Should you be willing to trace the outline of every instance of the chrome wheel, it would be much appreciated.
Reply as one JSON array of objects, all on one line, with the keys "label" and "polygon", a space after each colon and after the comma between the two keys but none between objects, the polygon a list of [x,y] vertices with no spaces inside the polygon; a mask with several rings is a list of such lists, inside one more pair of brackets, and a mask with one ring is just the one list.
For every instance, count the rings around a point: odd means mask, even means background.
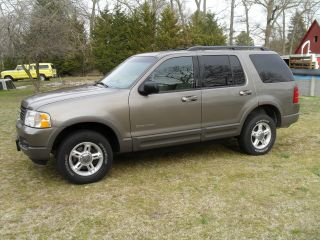
[{"label": "chrome wheel", "polygon": [[251,133],[251,141],[253,145],[256,149],[263,149],[268,146],[271,140],[271,130],[270,125],[264,122],[260,122],[255,125]]},{"label": "chrome wheel", "polygon": [[91,142],[82,142],[75,146],[71,151],[69,157],[69,164],[72,170],[77,174],[81,176],[90,176],[96,173],[101,167],[103,163],[104,157],[102,149],[96,144]]}]

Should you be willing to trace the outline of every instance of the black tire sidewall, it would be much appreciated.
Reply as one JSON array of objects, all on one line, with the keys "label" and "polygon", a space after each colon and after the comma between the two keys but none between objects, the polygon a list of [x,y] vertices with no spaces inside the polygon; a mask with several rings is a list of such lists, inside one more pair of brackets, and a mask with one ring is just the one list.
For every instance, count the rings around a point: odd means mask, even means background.
[{"label": "black tire sidewall", "polygon": [[[108,141],[105,137],[98,133],[93,131],[86,130],[82,130],[71,134],[62,142],[58,148],[57,155],[56,154],[58,170],[61,174],[70,181],[74,183],[81,184],[90,183],[98,181],[103,178],[112,167],[113,155],[112,149]],[[100,147],[103,153],[104,159],[103,163],[100,169],[94,174],[90,176],[83,176],[79,175],[72,170],[69,164],[69,156],[71,151],[75,146],[82,142],[90,142],[94,143]]]},{"label": "black tire sidewall", "polygon": [[[242,131],[239,141],[241,149],[246,153],[252,155],[261,155],[265,154],[270,151],[274,144],[276,137],[276,126],[274,121],[272,118],[265,114],[258,114],[254,116],[249,118],[247,122],[245,124]],[[254,127],[260,123],[264,123],[268,124],[271,130],[271,139],[269,143],[265,148],[261,149],[259,149],[255,148],[251,140],[251,134]]]}]

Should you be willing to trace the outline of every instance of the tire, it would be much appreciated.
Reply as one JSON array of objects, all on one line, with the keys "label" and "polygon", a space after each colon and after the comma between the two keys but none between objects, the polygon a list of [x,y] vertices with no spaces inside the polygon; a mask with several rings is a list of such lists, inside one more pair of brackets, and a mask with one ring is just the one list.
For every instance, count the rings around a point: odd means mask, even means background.
[{"label": "tire", "polygon": [[[100,180],[108,173],[112,166],[113,154],[111,146],[106,138],[97,132],[88,130],[81,130],[71,134],[64,139],[59,146],[56,153],[57,167],[62,176],[71,182],[78,184],[83,184],[95,182]],[[96,158],[95,161],[91,159]]]},{"label": "tire", "polygon": [[45,81],[46,80],[46,76],[42,74],[39,75],[40,81]]},{"label": "tire", "polygon": [[241,150],[247,154],[252,155],[262,155],[268,153],[271,149],[275,141],[276,137],[276,126],[274,120],[270,117],[264,113],[259,113],[248,117],[242,129],[241,135],[238,139]]},{"label": "tire", "polygon": [[14,80],[11,76],[5,76],[4,79],[9,79],[13,81],[17,81],[18,80]]}]

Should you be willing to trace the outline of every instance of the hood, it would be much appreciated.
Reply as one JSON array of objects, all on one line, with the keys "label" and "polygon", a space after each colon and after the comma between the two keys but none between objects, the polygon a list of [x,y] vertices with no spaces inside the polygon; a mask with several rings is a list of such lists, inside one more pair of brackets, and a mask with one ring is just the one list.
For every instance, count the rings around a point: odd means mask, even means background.
[{"label": "hood", "polygon": [[6,71],[1,71],[0,74],[4,76],[6,73],[9,73],[13,71],[14,70],[4,70]]},{"label": "hood", "polygon": [[61,89],[48,92],[35,95],[34,95],[23,100],[21,105],[26,108],[35,110],[44,105],[51,104],[55,102],[58,102],[76,98],[80,98],[92,96],[93,95],[109,93],[113,92],[118,91],[117,89],[107,88],[99,86],[91,85],[81,85],[83,86],[79,86]]}]

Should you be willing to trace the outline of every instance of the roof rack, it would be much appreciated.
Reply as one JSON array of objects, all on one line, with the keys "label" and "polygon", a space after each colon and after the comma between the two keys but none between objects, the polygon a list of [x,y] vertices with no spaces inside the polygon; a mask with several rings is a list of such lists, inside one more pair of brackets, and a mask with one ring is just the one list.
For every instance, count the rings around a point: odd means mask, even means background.
[{"label": "roof rack", "polygon": [[264,47],[258,46],[195,46],[187,49],[187,51],[191,51],[206,50],[256,50],[265,51],[269,51],[269,49]]}]

